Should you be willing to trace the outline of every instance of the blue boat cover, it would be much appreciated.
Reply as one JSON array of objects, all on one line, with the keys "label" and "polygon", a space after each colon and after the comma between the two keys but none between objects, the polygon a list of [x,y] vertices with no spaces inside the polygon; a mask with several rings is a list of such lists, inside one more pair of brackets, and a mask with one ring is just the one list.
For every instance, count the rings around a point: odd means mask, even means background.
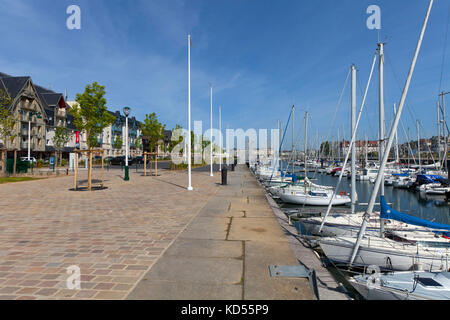
[{"label": "blue boat cover", "polygon": [[402,173],[393,173],[392,176],[401,177],[408,177],[409,175],[409,170],[408,172]]},{"label": "blue boat cover", "polygon": [[380,197],[381,208],[380,217],[384,219],[390,219],[395,220],[414,225],[421,226],[433,229],[444,230],[450,230],[450,225],[437,223],[409,215],[395,210],[390,207],[386,201],[384,196]]},{"label": "blue boat cover", "polygon": [[438,182],[445,180],[442,176],[436,175],[425,174],[421,175],[417,175],[417,179],[416,181],[420,184],[426,184]]},{"label": "blue boat cover", "polygon": [[281,175],[284,177],[291,177],[293,182],[295,183],[297,180],[297,178],[296,174],[288,174],[281,170]]}]

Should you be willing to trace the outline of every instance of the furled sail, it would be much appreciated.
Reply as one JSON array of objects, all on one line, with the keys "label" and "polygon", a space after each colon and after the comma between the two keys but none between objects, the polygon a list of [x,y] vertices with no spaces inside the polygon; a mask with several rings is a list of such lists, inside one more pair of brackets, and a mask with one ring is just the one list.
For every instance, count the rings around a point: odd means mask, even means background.
[{"label": "furled sail", "polygon": [[412,216],[395,210],[390,207],[386,201],[384,196],[380,197],[381,208],[380,217],[384,219],[390,219],[395,220],[414,225],[421,226],[432,229],[439,230],[450,230],[450,225],[432,222],[427,220]]}]

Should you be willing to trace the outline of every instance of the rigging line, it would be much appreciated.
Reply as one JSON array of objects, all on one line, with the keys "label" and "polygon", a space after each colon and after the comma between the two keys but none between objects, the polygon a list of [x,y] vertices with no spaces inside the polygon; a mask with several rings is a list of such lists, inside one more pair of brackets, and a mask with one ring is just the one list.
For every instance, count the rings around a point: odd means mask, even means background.
[{"label": "rigging line", "polygon": [[342,101],[343,95],[347,85],[350,74],[351,71],[349,70],[345,81],[344,86],[342,90],[339,98],[338,103],[336,107],[334,115],[332,119],[331,124],[328,131],[327,138],[327,140],[330,136],[332,129],[334,129],[334,122],[338,111],[341,103]]},{"label": "rigging line", "polygon": [[[400,93],[402,93],[402,90],[400,82],[394,67],[390,58],[388,54],[387,55],[385,51],[384,56],[386,57],[391,69],[392,74],[393,73],[395,81],[399,89]],[[415,114],[415,110],[410,107],[409,102],[407,105],[406,100],[404,104],[404,105],[408,111],[411,118],[412,122],[415,122],[415,118],[416,119],[420,118]]]},{"label": "rigging line", "polygon": [[[281,152],[284,139],[287,131],[288,125],[290,121],[292,113],[292,108],[289,114],[288,120],[286,124],[285,130],[284,130],[282,139],[281,143],[279,147],[278,157],[281,159]],[[272,180],[275,169],[275,164],[274,167],[272,171],[271,177],[269,183]]]},{"label": "rigging line", "polygon": [[[370,105],[369,103],[368,105],[366,101],[366,107],[364,109],[364,114],[367,121],[367,124],[369,128],[369,132],[373,132],[373,128],[371,124],[371,121],[369,121],[369,116],[368,109]],[[363,96],[364,96],[362,89],[363,87],[361,84],[361,77],[357,77],[358,85],[359,83],[359,89],[362,97]]]},{"label": "rigging line", "polygon": [[[337,183],[331,198],[326,212],[322,220],[321,224],[319,228],[319,233],[321,232],[326,220],[326,219],[330,212],[331,208],[333,204],[333,201],[336,196],[339,187],[342,180],[344,169],[346,165],[350,155],[352,147],[355,143],[356,135],[364,107],[371,81],[375,65],[376,64],[377,52],[375,52],[371,69],[368,81],[366,86],[364,95],[358,115],[355,124],[354,128],[352,130],[352,135],[350,141],[348,150]],[[352,174],[356,174],[354,171]]]},{"label": "rigging line", "polygon": [[444,43],[442,60],[441,67],[440,79],[439,86],[438,95],[441,91],[442,87],[441,88],[442,84],[443,72],[445,64],[446,47],[447,45],[448,33],[450,17],[450,4],[449,7],[447,17],[447,23],[445,35]]},{"label": "rigging line", "polygon": [[406,132],[405,127],[404,127],[402,119],[400,119],[400,123],[403,130],[403,132],[406,138],[408,149],[408,151],[412,157],[414,162],[414,164],[416,164],[416,160],[412,151],[412,149],[410,145],[410,138]]},{"label": "rigging line", "polygon": [[[428,148],[429,153],[431,154],[431,157],[434,165],[435,161],[435,160],[430,148],[430,147],[428,143],[425,143]],[[418,120],[419,128],[423,129],[422,130],[422,132],[424,135],[425,137],[425,131],[422,125],[421,124],[420,120]],[[420,143],[420,141],[417,142]]]}]

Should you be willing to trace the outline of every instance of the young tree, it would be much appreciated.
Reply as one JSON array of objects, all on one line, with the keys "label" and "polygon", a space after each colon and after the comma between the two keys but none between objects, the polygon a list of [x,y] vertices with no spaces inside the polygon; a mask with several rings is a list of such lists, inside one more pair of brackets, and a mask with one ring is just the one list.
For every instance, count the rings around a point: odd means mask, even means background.
[{"label": "young tree", "polygon": [[[168,151],[171,153],[175,146],[176,146],[182,142],[183,141],[183,137],[181,134],[182,131],[181,130],[183,129],[181,125],[177,124],[176,124],[175,128],[172,129],[172,137],[173,137],[170,141],[168,147]],[[176,136],[178,136],[178,139],[175,139]],[[175,133],[178,131],[178,134]],[[182,148],[181,150],[183,150]]]},{"label": "young tree", "polygon": [[202,155],[202,159],[204,159],[204,154],[205,150],[211,143],[211,142],[208,138],[203,135],[201,135],[201,139]]},{"label": "young tree", "polygon": [[[165,126],[157,120],[157,117],[155,113],[150,113],[152,114],[147,114],[145,119],[141,127],[142,131],[142,135],[145,136],[148,142],[150,152],[156,152],[158,147],[160,140],[164,138],[164,134]],[[150,156],[150,169],[152,166],[152,161]],[[155,158],[156,160],[156,155]]]},{"label": "young tree", "polygon": [[[55,150],[60,153],[59,154],[60,166],[62,163],[62,151],[67,143],[70,141],[70,133],[66,128],[62,127],[56,127],[55,132],[55,134],[53,138],[53,142],[55,147]],[[57,157],[55,157],[56,159],[56,165],[58,164]]]},{"label": "young tree", "polygon": [[[92,160],[92,151],[97,145],[97,137],[102,133],[104,128],[110,125],[116,121],[116,118],[111,114],[107,112],[106,101],[104,97],[105,93],[105,87],[100,85],[96,82],[87,85],[83,94],[76,94],[76,104],[71,108],[70,112],[74,118],[74,124],[80,132],[85,132],[86,136],[86,141],[88,148],[88,155],[90,160]],[[89,161],[88,174],[88,189],[91,190],[92,161]]]},{"label": "young tree", "polygon": [[11,141],[15,138],[14,131],[14,127],[18,119],[16,119],[11,109],[8,109],[13,101],[12,99],[6,91],[0,89],[0,138],[3,143],[4,149],[2,152],[2,157],[3,161],[2,170],[3,175],[6,175],[7,153],[7,142]]},{"label": "young tree", "polygon": [[165,126],[157,120],[157,117],[155,113],[147,114],[145,119],[142,125],[142,133],[147,139],[149,144],[149,148],[150,152],[154,152],[158,145],[160,140],[164,138],[164,134]]},{"label": "young tree", "polygon": [[114,138],[113,148],[117,149],[121,149],[123,144],[123,143],[122,139],[120,135],[116,135],[115,140]]},{"label": "young tree", "polygon": [[141,148],[142,150],[142,139],[141,137],[137,137],[135,140],[135,147],[137,154]]}]

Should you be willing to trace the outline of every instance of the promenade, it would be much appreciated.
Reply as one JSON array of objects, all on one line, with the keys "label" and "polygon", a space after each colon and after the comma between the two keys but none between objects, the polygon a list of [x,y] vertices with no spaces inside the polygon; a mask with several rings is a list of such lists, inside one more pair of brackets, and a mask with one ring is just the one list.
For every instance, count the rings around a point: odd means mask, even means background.
[{"label": "promenade", "polygon": [[[261,188],[245,166],[238,166],[235,172],[228,171],[228,186],[220,186],[220,172],[211,177],[207,168],[194,170],[192,176],[194,191],[186,191],[187,171],[176,172],[161,170],[159,177],[145,177],[131,170],[130,182],[123,181],[122,172],[114,170],[105,173],[107,190],[72,192],[73,177],[69,176],[0,185],[0,299],[237,299],[316,299],[306,278],[271,278],[268,265],[294,265],[299,264],[289,242]],[[71,266],[78,266],[81,274],[81,289],[67,289],[68,276],[67,268]]]}]

